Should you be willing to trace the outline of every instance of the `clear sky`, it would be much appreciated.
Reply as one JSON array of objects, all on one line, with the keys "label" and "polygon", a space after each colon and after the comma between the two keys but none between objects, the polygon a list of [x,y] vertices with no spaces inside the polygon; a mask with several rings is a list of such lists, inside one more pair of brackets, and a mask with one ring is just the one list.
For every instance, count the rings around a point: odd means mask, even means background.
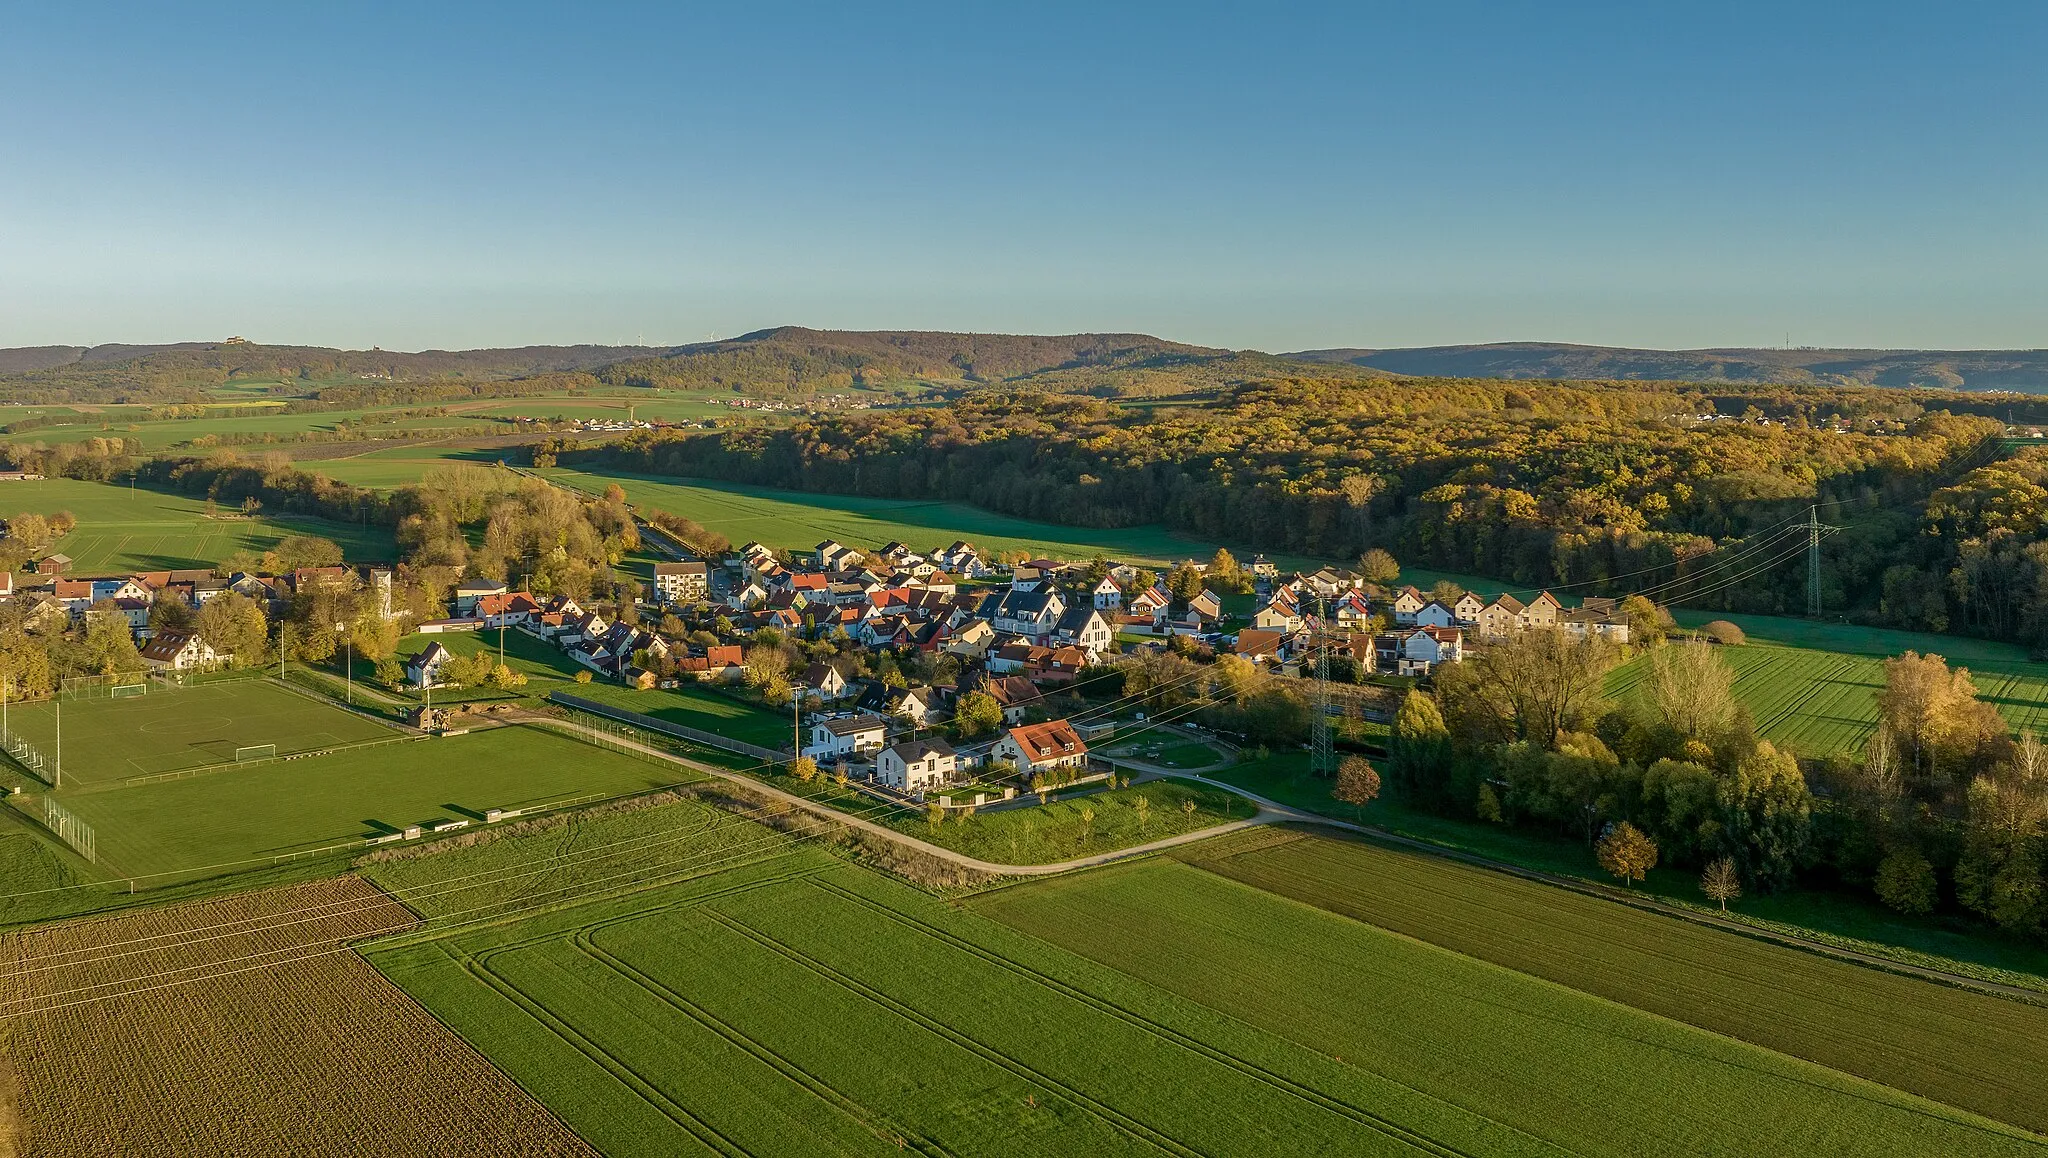
[{"label": "clear sky", "polygon": [[1023,332],[1142,331],[1199,343],[1274,350],[1535,339],[1635,345],[2048,346],[2048,4],[1262,4],[842,3],[822,4],[19,4],[0,25],[0,345],[221,338],[406,349],[590,341],[683,342],[781,324]]}]

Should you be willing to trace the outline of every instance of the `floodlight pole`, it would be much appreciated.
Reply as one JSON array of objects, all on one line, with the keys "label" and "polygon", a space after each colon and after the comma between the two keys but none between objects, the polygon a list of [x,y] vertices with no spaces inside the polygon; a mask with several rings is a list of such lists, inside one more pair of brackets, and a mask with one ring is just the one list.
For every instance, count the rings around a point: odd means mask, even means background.
[{"label": "floodlight pole", "polygon": [[343,637],[346,649],[344,669],[345,679],[345,701],[352,707],[352,639],[347,635],[345,623],[337,622],[335,626],[336,633]]},{"label": "floodlight pole", "polygon": [[61,682],[55,701],[56,740],[55,745],[55,759],[53,767],[52,784],[53,789],[61,787]]}]

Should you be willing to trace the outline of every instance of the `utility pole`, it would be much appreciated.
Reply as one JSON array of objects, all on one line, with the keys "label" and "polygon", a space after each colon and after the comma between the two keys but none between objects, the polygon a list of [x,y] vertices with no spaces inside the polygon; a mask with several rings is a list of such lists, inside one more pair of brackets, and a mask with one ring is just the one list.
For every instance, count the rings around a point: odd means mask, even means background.
[{"label": "utility pole", "polygon": [[1310,770],[1313,776],[1331,777],[1335,775],[1336,765],[1331,724],[1332,703],[1329,670],[1329,644],[1327,634],[1327,598],[1319,595],[1317,605],[1317,616],[1313,638],[1316,654],[1316,687],[1312,709],[1311,735],[1312,739]]},{"label": "utility pole", "polygon": [[1832,533],[1839,528],[1820,523],[1817,518],[1817,505],[1809,506],[1809,518],[1805,528],[1809,531],[1808,556],[1808,616],[1817,617],[1822,614],[1820,542],[1824,533]]}]

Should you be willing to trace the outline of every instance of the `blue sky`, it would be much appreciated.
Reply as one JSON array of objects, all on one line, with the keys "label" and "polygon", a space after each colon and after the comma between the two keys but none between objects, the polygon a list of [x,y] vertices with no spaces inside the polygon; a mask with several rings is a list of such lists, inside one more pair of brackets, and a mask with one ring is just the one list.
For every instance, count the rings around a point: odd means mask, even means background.
[{"label": "blue sky", "polygon": [[1003,5],[18,5],[0,36],[0,345],[216,338],[411,348],[587,341],[683,342],[778,324],[1032,332],[1133,330],[1207,344],[1275,350],[1532,339],[1639,345],[2044,346],[2048,316],[2048,5],[1869,4]]}]

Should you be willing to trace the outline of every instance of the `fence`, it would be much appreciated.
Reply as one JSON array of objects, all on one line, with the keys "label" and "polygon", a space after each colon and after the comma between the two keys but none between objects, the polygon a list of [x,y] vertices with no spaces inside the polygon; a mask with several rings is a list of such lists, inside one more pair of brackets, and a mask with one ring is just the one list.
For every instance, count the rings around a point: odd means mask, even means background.
[{"label": "fence", "polygon": [[625,723],[646,730],[765,761],[779,762],[791,758],[787,751],[772,749],[662,720],[645,714],[592,701],[560,691],[554,691],[547,697],[550,701],[579,711]]},{"label": "fence", "polygon": [[93,829],[47,796],[42,799],[42,822],[48,829],[90,862],[96,863],[96,835]]},{"label": "fence", "polygon": [[145,695],[149,689],[146,675],[140,672],[69,677],[62,680],[59,690],[60,697],[65,700],[98,699]]}]

